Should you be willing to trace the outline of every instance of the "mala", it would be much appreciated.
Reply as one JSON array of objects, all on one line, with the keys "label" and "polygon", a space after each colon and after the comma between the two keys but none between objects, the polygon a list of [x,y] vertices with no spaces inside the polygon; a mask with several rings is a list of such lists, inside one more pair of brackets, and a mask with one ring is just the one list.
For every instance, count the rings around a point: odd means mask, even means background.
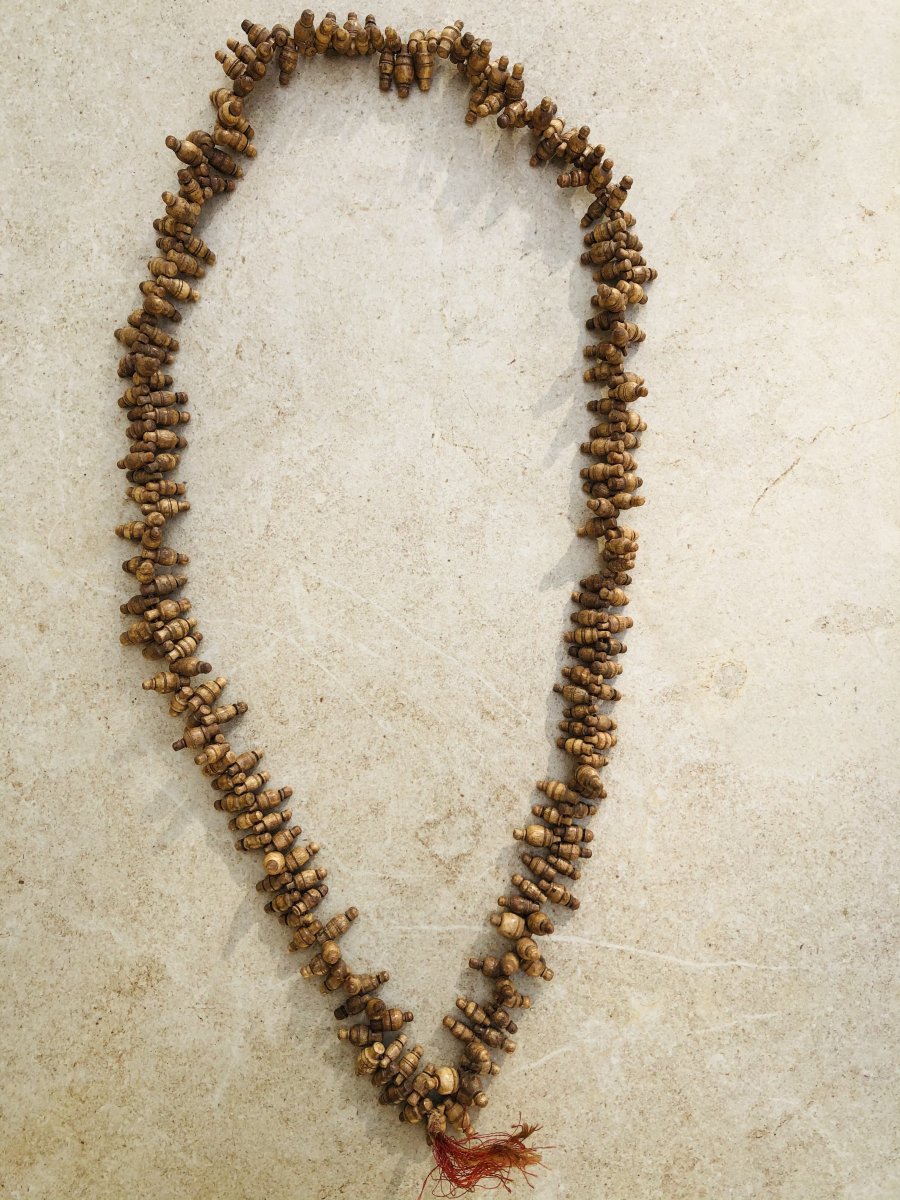
[{"label": "mala", "polygon": [[[475,1135],[472,1118],[489,1101],[483,1085],[500,1072],[499,1057],[514,1050],[515,1012],[532,1006],[523,984],[553,979],[540,942],[555,929],[547,905],[579,908],[571,887],[579,878],[594,835],[585,823],[606,793],[601,775],[618,726],[604,708],[621,697],[614,684],[626,646],[617,636],[634,623],[623,613],[637,549],[637,532],[620,522],[621,514],[643,503],[634,455],[646,423],[628,405],[647,394],[642,377],[625,370],[626,355],[645,335],[626,313],[646,300],[644,285],[657,274],[644,263],[632,216],[622,208],[633,180],[615,182],[603,145],[589,145],[589,127],[567,127],[550,97],[530,108],[524,97],[523,65],[492,57],[492,42],[463,32],[463,22],[402,36],[352,12],[342,26],[330,11],[320,22],[306,9],[292,29],[242,22],[246,42],[229,38],[226,51],[215,52],[231,86],[212,90],[213,129],[165,139],[179,161],[177,193],[162,193],[166,214],[153,221],[158,253],[149,260],[141,305],[114,334],[125,349],[117,374],[130,382],[118,403],[127,412],[129,452],[118,464],[130,484],[126,495],[140,508],[140,518],[118,526],[116,534],[137,544],[138,553],[122,564],[140,589],[120,610],[136,619],[120,637],[160,666],[142,688],[169,696],[169,713],[185,723],[174,750],[189,749],[215,793],[215,808],[226,814],[238,850],[261,853],[263,876],[255,885],[266,906],[291,932],[288,950],[312,952],[299,975],[318,980],[325,995],[338,994],[338,1038],[355,1049],[355,1073],[370,1080],[380,1104],[398,1106],[401,1121],[422,1124],[436,1163],[426,1178],[447,1197],[466,1194],[481,1184],[507,1189],[517,1170],[527,1177],[541,1155],[527,1143],[536,1127],[520,1124],[511,1134]],[[558,186],[586,189],[593,197],[580,224],[585,231],[581,262],[594,270],[585,381],[602,389],[586,406],[596,419],[581,449],[590,462],[580,472],[590,514],[577,534],[598,540],[599,566],[572,595],[571,627],[563,636],[572,660],[553,689],[563,702],[557,745],[572,763],[566,780],[540,780],[541,802],[533,806],[531,823],[512,831],[522,845],[521,864],[490,920],[499,938],[495,955],[469,959],[470,969],[490,982],[482,998],[460,997],[442,1022],[461,1046],[456,1064],[434,1065],[405,1031],[414,1014],[378,995],[390,975],[349,965],[340,942],[359,915],[353,906],[327,918],[316,914],[329,891],[315,841],[302,842],[290,808],[291,787],[270,788],[260,749],[233,749],[229,724],[248,710],[244,701],[221,702],[227,680],[197,655],[203,638],[189,599],[181,596],[188,556],[166,544],[166,527],[188,508],[185,483],[172,480],[187,442],[179,429],[189,422],[186,393],[175,390],[170,368],[180,344],[167,328],[182,321],[179,305],[199,300],[196,284],[216,257],[196,232],[205,204],[234,190],[244,173],[237,159],[257,156],[245,102],[271,67],[287,85],[303,60],[325,55],[350,58],[378,56],[380,90],[406,99],[413,87],[429,92],[436,62],[450,60],[468,87],[467,125],[492,116],[501,129],[531,132],[531,166],[559,163]]]}]

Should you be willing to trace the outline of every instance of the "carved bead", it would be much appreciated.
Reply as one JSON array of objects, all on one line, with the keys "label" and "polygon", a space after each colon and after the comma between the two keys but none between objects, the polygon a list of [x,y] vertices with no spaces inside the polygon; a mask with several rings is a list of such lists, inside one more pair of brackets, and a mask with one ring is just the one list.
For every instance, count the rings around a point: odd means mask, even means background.
[{"label": "carved bead", "polygon": [[352,922],[356,920],[359,914],[355,907],[350,907],[343,913],[337,914],[328,921],[322,929],[322,940],[334,940],[339,938],[348,931]]},{"label": "carved bead", "polygon": [[321,923],[313,917],[308,925],[299,927],[293,935],[288,945],[288,951],[293,952],[305,948],[309,948],[315,943],[317,935],[322,929]]},{"label": "carved bead", "polygon": [[378,1040],[361,1050],[356,1059],[355,1068],[355,1074],[359,1076],[372,1075],[385,1051],[385,1045]]},{"label": "carved bead", "polygon": [[344,990],[348,996],[354,996],[362,994],[367,994],[374,991],[390,979],[388,971],[361,975],[349,974],[344,982]]},{"label": "carved bead", "polygon": [[410,92],[410,87],[415,77],[413,60],[407,48],[403,47],[396,52],[394,64],[393,79],[399,98],[403,99],[407,98]]},{"label": "carved bead", "polygon": [[499,934],[504,937],[514,940],[521,936],[525,929],[525,920],[520,916],[508,911],[497,914],[493,914],[490,919],[491,923],[496,926]]}]

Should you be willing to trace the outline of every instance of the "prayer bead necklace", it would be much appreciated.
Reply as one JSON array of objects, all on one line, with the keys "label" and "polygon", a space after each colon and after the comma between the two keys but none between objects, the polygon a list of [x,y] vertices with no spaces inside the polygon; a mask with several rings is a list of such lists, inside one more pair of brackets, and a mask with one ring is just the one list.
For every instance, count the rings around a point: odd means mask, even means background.
[{"label": "prayer bead necklace", "polygon": [[[621,514],[642,504],[634,455],[646,424],[628,405],[646,394],[643,378],[625,370],[626,355],[645,335],[625,314],[647,300],[643,286],[657,274],[647,266],[624,203],[633,181],[626,175],[616,184],[603,145],[589,145],[589,127],[567,127],[549,97],[530,108],[524,97],[523,65],[492,57],[492,43],[463,32],[463,22],[402,36],[352,12],[342,26],[331,12],[319,21],[306,9],[292,29],[242,22],[246,42],[232,38],[216,56],[232,86],[213,90],[214,129],[165,139],[179,161],[177,193],[163,192],[165,215],[154,221],[158,254],[150,259],[140,306],[115,333],[125,349],[118,375],[130,382],[118,402],[128,415],[129,452],[117,465],[127,473],[129,498],[140,507],[141,518],[118,526],[115,533],[138,544],[139,552],[122,564],[140,588],[120,609],[137,620],[120,636],[161,667],[142,687],[169,696],[169,713],[185,723],[174,750],[189,749],[215,792],[214,806],[228,815],[237,850],[262,853],[263,877],[255,884],[266,905],[291,932],[288,949],[314,951],[299,974],[344,997],[334,1011],[337,1021],[362,1018],[338,1029],[338,1037],[355,1048],[355,1074],[368,1078],[380,1103],[398,1106],[400,1120],[422,1124],[436,1161],[428,1178],[447,1195],[463,1195],[482,1183],[507,1185],[516,1169],[526,1174],[541,1158],[526,1142],[535,1129],[521,1124],[510,1135],[475,1135],[471,1117],[489,1102],[483,1084],[500,1070],[498,1057],[515,1049],[515,1010],[530,1008],[531,998],[519,983],[553,978],[539,941],[554,931],[546,905],[580,906],[570,887],[579,879],[593,836],[585,822],[606,794],[600,773],[616,740],[616,722],[601,709],[621,697],[611,681],[620,674],[621,634],[633,621],[622,613],[637,551],[637,532],[619,523]],[[435,1066],[404,1031],[414,1014],[378,995],[390,975],[352,968],[340,944],[359,915],[353,906],[324,920],[315,913],[329,892],[316,841],[300,842],[301,827],[292,824],[291,787],[269,788],[261,749],[233,750],[226,726],[247,711],[246,702],[221,703],[226,678],[218,675],[197,655],[202,639],[189,599],[175,597],[187,581],[180,569],[189,557],[164,544],[167,525],[188,509],[185,483],[170,479],[188,442],[178,430],[189,422],[186,393],[175,390],[170,368],[180,344],[165,327],[182,321],[179,305],[198,301],[196,286],[216,257],[196,233],[205,206],[216,196],[232,192],[244,174],[237,157],[255,158],[254,132],[245,115],[246,100],[271,67],[287,85],[302,63],[322,55],[349,58],[378,56],[380,91],[429,91],[437,62],[450,61],[469,90],[466,124],[492,116],[501,130],[529,130],[532,166],[557,163],[560,188],[585,188],[593,197],[580,224],[586,231],[581,262],[593,268],[595,314],[586,323],[596,340],[583,348],[591,364],[583,378],[603,391],[586,406],[598,418],[581,450],[592,462],[580,471],[591,514],[577,533],[598,540],[600,565],[573,594],[572,628],[563,635],[573,661],[554,688],[563,702],[557,745],[572,761],[569,779],[537,782],[544,799],[532,808],[533,823],[514,830],[525,874],[516,873],[490,920],[499,938],[496,954],[468,960],[471,969],[491,982],[484,998],[459,997],[443,1024],[461,1044],[457,1063]]]}]

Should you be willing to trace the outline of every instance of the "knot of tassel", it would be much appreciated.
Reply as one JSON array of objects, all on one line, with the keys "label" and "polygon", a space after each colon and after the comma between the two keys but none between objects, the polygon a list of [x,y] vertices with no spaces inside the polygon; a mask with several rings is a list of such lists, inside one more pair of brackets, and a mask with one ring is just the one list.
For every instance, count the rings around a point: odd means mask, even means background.
[{"label": "knot of tassel", "polygon": [[433,1185],[431,1195],[451,1199],[467,1195],[479,1187],[495,1189],[501,1187],[507,1192],[511,1192],[510,1183],[515,1171],[520,1171],[531,1187],[529,1168],[541,1164],[541,1155],[537,1150],[526,1145],[526,1140],[540,1127],[519,1123],[509,1135],[500,1133],[481,1135],[474,1134],[456,1140],[441,1132],[429,1133],[435,1164],[424,1181],[418,1200],[422,1200],[429,1182]]}]

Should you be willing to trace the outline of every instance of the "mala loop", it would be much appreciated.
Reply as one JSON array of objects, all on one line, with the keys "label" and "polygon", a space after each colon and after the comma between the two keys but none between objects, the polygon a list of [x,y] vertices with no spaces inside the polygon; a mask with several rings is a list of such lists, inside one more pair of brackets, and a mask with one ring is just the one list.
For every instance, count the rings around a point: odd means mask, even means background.
[{"label": "mala loop", "polygon": [[436,1163],[424,1180],[418,1199],[423,1200],[427,1186],[432,1185],[432,1195],[449,1199],[469,1194],[480,1187],[490,1190],[502,1187],[508,1193],[515,1172],[519,1171],[530,1185],[530,1167],[542,1165],[541,1155],[537,1149],[527,1146],[525,1141],[541,1127],[521,1123],[509,1134],[472,1135],[462,1139],[450,1138],[438,1128],[433,1132],[429,1121],[428,1137]]},{"label": "mala loop", "polygon": [[[527,1180],[542,1156],[526,1143],[537,1127],[520,1123],[510,1134],[475,1135],[471,1119],[489,1102],[484,1084],[501,1070],[498,1059],[516,1050],[517,1016],[532,1007],[531,987],[547,985],[555,975],[535,937],[553,939],[548,905],[577,910],[580,900],[570,889],[592,854],[588,824],[606,793],[602,772],[618,726],[604,707],[621,699],[616,680],[631,618],[622,615],[639,546],[638,534],[621,516],[644,503],[635,455],[647,422],[629,406],[648,394],[642,377],[626,369],[626,359],[645,338],[631,311],[647,302],[646,285],[657,275],[642,256],[634,216],[623,208],[633,181],[627,174],[617,184],[603,145],[589,143],[590,128],[563,120],[552,97],[526,101],[523,65],[494,54],[491,41],[464,31],[462,21],[406,35],[351,12],[342,25],[331,11],[319,20],[307,8],[291,29],[243,21],[243,38],[230,38],[216,54],[228,84],[212,90],[213,129],[166,136],[179,187],[162,193],[163,213],[153,221],[157,253],[150,254],[138,304],[115,335],[124,353],[118,363],[129,450],[119,462],[140,518],[120,523],[116,531],[135,551],[122,565],[138,590],[120,606],[130,623],[119,639],[155,662],[142,688],[165,696],[169,712],[183,727],[172,749],[189,751],[212,790],[211,803],[224,814],[237,851],[260,853],[264,875],[255,882],[265,906],[289,931],[288,951],[307,951],[299,974],[336,999],[335,1020],[361,1019],[339,1029],[338,1038],[352,1048],[355,1073],[372,1084],[378,1104],[395,1106],[401,1121],[424,1127],[436,1163],[426,1179],[445,1197],[462,1196],[479,1187],[508,1189],[517,1172]],[[345,955],[344,942],[359,914],[355,907],[317,914],[329,891],[317,841],[300,842],[301,824],[292,825],[291,787],[266,787],[270,773],[258,769],[263,749],[239,749],[231,726],[248,710],[245,701],[219,702],[228,679],[198,655],[205,640],[190,600],[175,595],[185,584],[188,555],[171,544],[171,527],[189,507],[185,483],[170,477],[187,447],[188,395],[176,388],[172,372],[180,342],[168,330],[200,296],[197,286],[217,257],[196,232],[208,203],[235,190],[256,153],[247,102],[270,69],[282,85],[317,69],[319,57],[373,59],[380,90],[408,103],[412,93],[430,93],[435,69],[453,70],[469,93],[462,119],[471,126],[488,117],[509,136],[529,142],[530,162],[563,189],[583,188],[590,197],[575,252],[592,276],[584,380],[593,390],[581,478],[589,515],[576,532],[595,542],[599,561],[570,596],[575,607],[563,637],[569,660],[554,691],[562,701],[556,746],[569,768],[535,784],[542,795],[529,820],[513,829],[525,873],[514,872],[490,919],[495,951],[468,961],[483,994],[460,997],[443,1022],[457,1043],[456,1062],[436,1065],[406,1031],[414,1013],[380,993],[391,976]]]}]

